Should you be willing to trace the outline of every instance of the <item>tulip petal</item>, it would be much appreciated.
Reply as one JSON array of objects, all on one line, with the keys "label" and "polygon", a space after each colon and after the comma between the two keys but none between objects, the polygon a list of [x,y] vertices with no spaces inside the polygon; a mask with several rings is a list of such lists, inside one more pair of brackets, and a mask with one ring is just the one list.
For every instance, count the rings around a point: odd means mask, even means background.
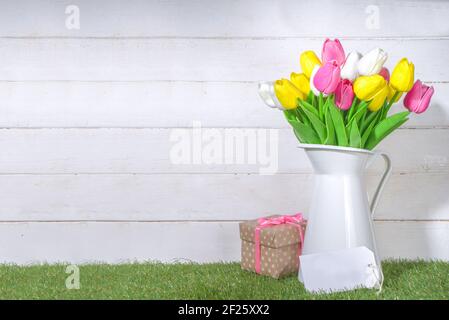
[{"label": "tulip petal", "polygon": [[282,80],[277,80],[274,84],[274,88],[275,94],[283,108],[288,110],[297,108],[298,104],[298,99],[304,100],[305,96],[302,92],[293,85],[289,80],[285,79],[280,79]]},{"label": "tulip petal", "polygon": [[380,75],[388,82],[390,78],[390,74],[388,69],[384,67],[380,70],[379,75]]},{"label": "tulip petal", "polygon": [[310,90],[310,84],[309,80],[305,74],[304,73],[300,73],[300,74],[292,72],[290,76],[290,80],[300,91],[306,95],[308,95]]},{"label": "tulip petal", "polygon": [[338,84],[338,85],[335,91],[335,104],[342,110],[348,110],[351,106],[353,101],[354,95],[351,82],[350,81],[346,79],[342,79]]},{"label": "tulip petal", "polygon": [[411,111],[414,112],[414,107],[418,104],[421,97],[421,92],[422,84],[420,80],[417,80],[413,87],[412,88],[406,95],[403,102],[404,102],[404,106]]},{"label": "tulip petal", "polygon": [[344,64],[341,69],[341,78],[343,79],[347,79],[351,81],[353,81],[356,79],[358,75],[358,71],[357,66],[359,61],[362,56],[359,52],[355,51],[352,51],[348,56]]},{"label": "tulip petal", "polygon": [[314,82],[315,77],[320,67],[319,65],[316,65],[313,70],[311,74],[310,80],[309,82],[310,86],[310,90],[314,93],[314,95],[318,96],[320,95],[320,91],[315,87]]},{"label": "tulip petal", "polygon": [[384,88],[387,84],[385,80],[382,76],[377,74],[369,76],[362,76],[356,79],[353,86],[354,92],[359,99],[364,101],[368,101],[372,99],[378,92]]},{"label": "tulip petal", "polygon": [[379,73],[383,66],[388,56],[383,50],[379,48],[375,48],[363,56],[360,60],[358,64],[358,70],[359,74],[366,76],[373,75]]},{"label": "tulip petal", "polygon": [[410,91],[413,86],[414,78],[414,65],[405,58],[402,58],[397,64],[394,69],[391,75],[390,79],[390,83],[393,88],[397,91],[402,92],[406,92]]},{"label": "tulip petal", "polygon": [[260,96],[267,106],[271,107],[272,108],[277,108],[282,110],[284,109],[278,100],[274,92],[274,82],[259,82],[258,87],[258,92]]},{"label": "tulip petal", "polygon": [[340,79],[340,69],[335,61],[330,61],[332,62],[328,62],[318,69],[318,70],[314,77],[314,86],[321,92],[325,94],[329,94],[334,92],[337,86]]},{"label": "tulip petal", "polygon": [[328,62],[335,61],[339,67],[340,66],[345,62],[345,55],[344,50],[339,40],[337,39],[334,40],[326,39],[323,45],[322,54],[322,63],[324,64]]},{"label": "tulip petal", "polygon": [[315,52],[311,51],[304,51],[300,56],[300,62],[301,68],[304,74],[309,78],[311,78],[311,74],[316,65],[320,66],[322,64],[321,63]]},{"label": "tulip petal", "polygon": [[368,106],[369,110],[375,112],[379,110],[383,105],[387,97],[389,89],[388,90],[388,86],[384,86],[379,92],[377,92],[370,102]]},{"label": "tulip petal", "polygon": [[403,102],[405,107],[410,111],[418,114],[424,112],[429,107],[431,98],[434,92],[434,88],[428,86],[424,84],[419,80],[417,80],[411,89],[406,95]]},{"label": "tulip petal", "polygon": [[434,88],[432,87],[427,87],[427,89],[425,91],[424,95],[423,95],[416,112],[418,114],[422,113],[425,111],[426,111],[430,104],[430,101],[434,93]]}]

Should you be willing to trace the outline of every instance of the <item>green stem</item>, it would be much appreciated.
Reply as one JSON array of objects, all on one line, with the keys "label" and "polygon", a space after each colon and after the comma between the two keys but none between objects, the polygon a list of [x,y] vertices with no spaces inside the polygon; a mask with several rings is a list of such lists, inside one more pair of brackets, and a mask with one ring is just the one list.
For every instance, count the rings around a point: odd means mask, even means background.
[{"label": "green stem", "polygon": [[357,97],[354,97],[352,104],[348,111],[346,115],[346,123],[348,123],[348,122],[353,114],[354,114],[356,106],[358,105],[359,101]]},{"label": "green stem", "polygon": [[322,121],[324,119],[323,106],[324,102],[323,95],[320,91],[319,100],[318,109],[319,113],[319,117]]},{"label": "green stem", "polygon": [[311,99],[311,100],[310,104],[315,107],[315,103],[316,105],[315,100],[315,96],[312,92]]},{"label": "green stem", "polygon": [[395,93],[388,103],[388,104],[385,108],[382,115],[382,119],[384,119],[386,118],[391,107],[396,99],[400,93],[399,92],[395,92]]}]

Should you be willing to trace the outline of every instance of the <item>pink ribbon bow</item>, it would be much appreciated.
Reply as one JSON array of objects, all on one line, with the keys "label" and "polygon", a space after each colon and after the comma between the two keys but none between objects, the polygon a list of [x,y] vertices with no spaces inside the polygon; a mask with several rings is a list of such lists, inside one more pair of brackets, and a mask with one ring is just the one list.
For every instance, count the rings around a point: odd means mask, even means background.
[{"label": "pink ribbon bow", "polygon": [[255,229],[255,267],[256,273],[260,273],[261,269],[261,259],[260,236],[261,230],[268,227],[272,227],[277,225],[288,224],[292,225],[298,228],[300,239],[298,249],[298,257],[301,253],[302,247],[304,241],[303,226],[306,222],[301,213],[298,213],[294,215],[285,215],[277,217],[269,218],[262,218],[258,219],[258,224]]}]

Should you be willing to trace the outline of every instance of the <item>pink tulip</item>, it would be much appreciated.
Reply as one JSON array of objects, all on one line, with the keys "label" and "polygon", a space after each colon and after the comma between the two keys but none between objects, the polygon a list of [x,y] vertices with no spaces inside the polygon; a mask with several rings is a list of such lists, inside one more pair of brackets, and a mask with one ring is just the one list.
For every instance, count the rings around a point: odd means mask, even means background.
[{"label": "pink tulip", "polygon": [[404,106],[410,111],[419,114],[425,111],[428,107],[430,103],[431,98],[434,92],[434,88],[428,86],[424,84],[418,79],[414,84],[412,88],[406,95],[404,99]]},{"label": "pink tulip", "polygon": [[342,110],[348,110],[351,106],[354,98],[354,94],[352,86],[352,84],[349,80],[345,79],[341,79],[343,80],[340,80],[335,91],[335,102],[338,107]]},{"label": "pink tulip", "polygon": [[335,91],[340,80],[340,68],[337,63],[337,62],[333,60],[326,63],[318,69],[313,79],[313,83],[316,89],[325,94],[330,94]]},{"label": "pink tulip", "polygon": [[326,39],[323,45],[322,52],[322,63],[324,64],[331,61],[336,61],[336,62],[338,66],[342,66],[345,62],[346,58],[344,50],[339,40],[337,39],[334,40]]},{"label": "pink tulip", "polygon": [[379,75],[380,75],[388,82],[389,82],[390,76],[389,70],[387,68],[383,67],[379,73]]}]

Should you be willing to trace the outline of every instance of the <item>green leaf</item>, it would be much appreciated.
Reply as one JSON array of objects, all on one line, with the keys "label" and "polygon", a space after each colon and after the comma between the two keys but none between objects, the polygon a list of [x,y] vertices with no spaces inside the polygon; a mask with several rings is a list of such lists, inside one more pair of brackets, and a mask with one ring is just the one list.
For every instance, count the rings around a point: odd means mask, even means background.
[{"label": "green leaf", "polygon": [[296,136],[300,142],[304,143],[313,144],[319,144],[321,143],[319,138],[315,131],[309,126],[303,124],[299,122],[298,122],[292,127],[294,127],[294,131]]},{"label": "green leaf", "polygon": [[336,137],[335,130],[330,112],[330,105],[325,112],[325,116],[326,134],[326,139],[324,143],[327,145],[337,145],[337,141]]},{"label": "green leaf", "polygon": [[303,109],[303,110],[306,114],[312,125],[312,126],[318,135],[320,139],[321,143],[325,143],[324,142],[326,138],[326,127],[322,121],[313,113],[307,110],[308,109]]},{"label": "green leaf", "polygon": [[356,110],[358,106],[359,100],[357,97],[354,97],[353,101],[350,108],[348,110],[346,116],[347,123],[349,123],[351,118],[353,114]]},{"label": "green leaf", "polygon": [[289,123],[292,121],[297,121],[301,122],[301,119],[299,118],[298,117],[296,109],[294,110],[284,110],[283,112],[286,119]]},{"label": "green leaf", "polygon": [[287,120],[292,127],[296,137],[302,143],[319,144],[321,143],[319,138],[317,134],[310,125],[304,124],[298,120],[297,119],[296,117],[292,116],[292,111],[290,110],[286,110],[285,109],[284,114]]},{"label": "green leaf", "polygon": [[366,142],[366,148],[371,150],[382,140],[392,132],[408,120],[407,116],[411,113],[409,111],[405,111],[393,115],[379,122],[374,128],[371,133]]},{"label": "green leaf", "polygon": [[301,122],[294,113],[293,110],[284,110],[283,112],[286,119],[293,128],[295,128],[296,124],[299,122]]},{"label": "green leaf", "polygon": [[368,116],[364,118],[362,125],[360,126],[360,130],[363,134],[369,125],[370,126],[375,119],[379,114],[379,112],[370,112]]},{"label": "green leaf", "polygon": [[364,133],[362,135],[361,146],[363,148],[365,148],[366,142],[373,128],[376,124],[377,121],[373,120],[375,121],[371,121],[371,122],[368,127],[367,127],[365,131],[360,131]]},{"label": "green leaf", "polygon": [[329,108],[329,106],[334,104],[333,101],[333,96],[329,96],[325,101],[323,106],[323,110],[324,118],[328,108]]},{"label": "green leaf", "polygon": [[311,125],[310,121],[303,108],[297,108],[297,112],[301,115],[300,122],[301,122],[306,125],[310,126]]},{"label": "green leaf", "polygon": [[340,111],[336,106],[332,104],[329,108],[330,113],[336,133],[338,144],[340,146],[348,146],[348,140],[345,128],[343,117]]},{"label": "green leaf", "polygon": [[310,103],[316,110],[317,108],[317,101],[316,96],[312,93],[314,92],[310,91],[312,94],[312,98]]},{"label": "green leaf", "polygon": [[294,110],[284,110],[283,112],[288,122],[291,119],[295,120],[296,118],[296,114],[292,111]]},{"label": "green leaf", "polygon": [[383,119],[387,118],[388,114],[389,111],[391,107],[394,103],[394,101],[400,93],[401,92],[395,92],[395,93],[390,101],[387,104],[387,100],[385,100],[384,104],[381,110],[382,110],[382,115],[381,119],[383,120]]},{"label": "green leaf", "polygon": [[353,119],[350,131],[350,135],[349,142],[350,147],[357,148],[361,148],[361,139],[360,132],[358,128],[357,121],[354,121]]},{"label": "green leaf", "polygon": [[319,117],[319,114],[317,109],[307,102],[306,101],[302,101],[301,105],[303,109],[307,109],[310,112],[314,114],[318,117]]},{"label": "green leaf", "polygon": [[[297,120],[301,122],[303,122],[303,116],[300,112],[300,108],[298,106],[297,108],[288,110],[284,110],[284,114],[286,115],[287,119],[292,118]],[[300,100],[298,98],[298,105],[300,104]]]},{"label": "green leaf", "polygon": [[296,137],[300,143],[307,143],[307,142],[304,137],[301,137],[298,132],[296,128],[295,130],[293,127],[293,131]]},{"label": "green leaf", "polygon": [[357,110],[350,119],[349,121],[349,125],[352,121],[356,120],[358,125],[360,125],[361,124],[361,120],[365,114],[367,110],[367,103],[363,101],[363,102],[358,105]]},{"label": "green leaf", "polygon": [[308,103],[313,105],[313,101],[314,95],[312,91],[313,90],[310,90],[306,100]]},{"label": "green leaf", "polygon": [[295,114],[297,119],[301,122],[305,121],[304,120],[304,115],[300,112],[301,108],[297,107],[299,108],[297,108],[293,110]]},{"label": "green leaf", "polygon": [[319,101],[318,104],[319,117],[323,122],[324,120],[324,110],[323,108],[324,104],[323,95],[320,91],[319,99],[317,100]]},{"label": "green leaf", "polygon": [[380,119],[378,120],[383,120],[387,117],[389,110],[389,108],[392,106],[388,103],[387,105],[387,100],[385,100],[383,105],[382,106],[382,107],[377,111],[381,113]]}]

